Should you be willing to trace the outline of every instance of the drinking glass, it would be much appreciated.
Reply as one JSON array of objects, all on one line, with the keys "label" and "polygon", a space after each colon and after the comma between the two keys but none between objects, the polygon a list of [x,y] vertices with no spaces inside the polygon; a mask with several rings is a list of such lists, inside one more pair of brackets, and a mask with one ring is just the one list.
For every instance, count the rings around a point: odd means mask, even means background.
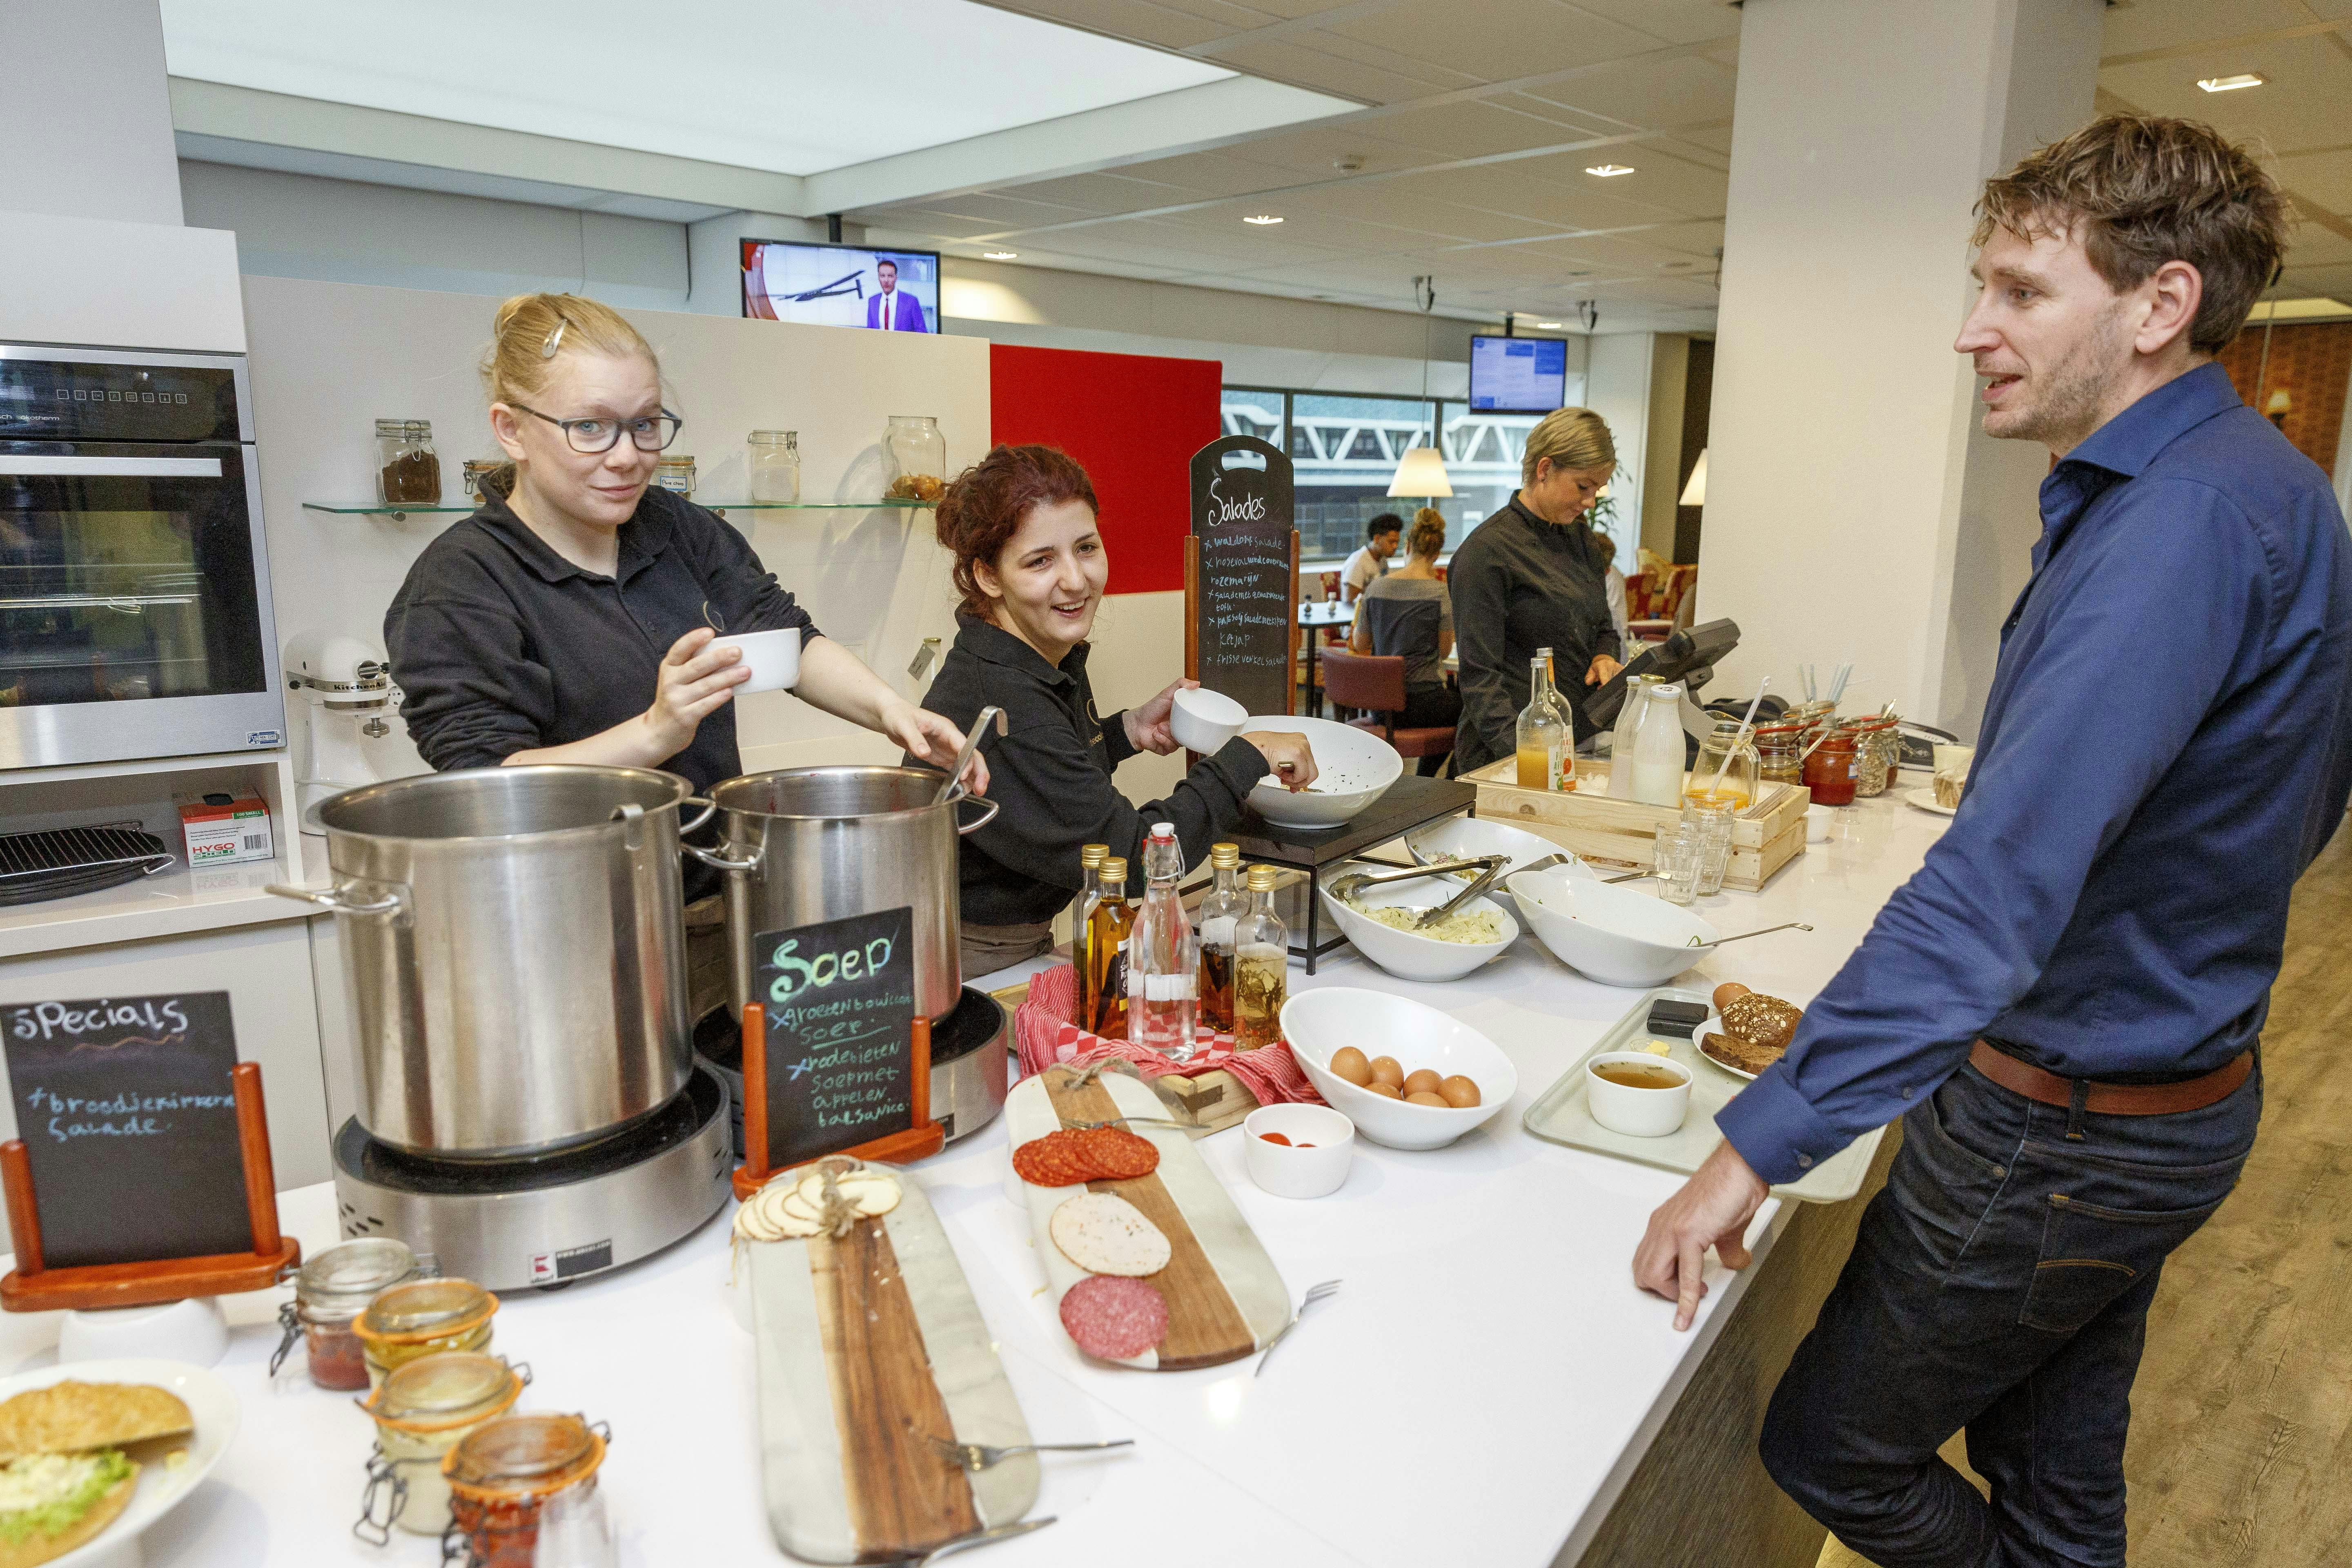
[{"label": "drinking glass", "polygon": [[1655,842],[1654,869],[1662,884],[1664,897],[1669,902],[1680,905],[1691,905],[1697,895],[1701,871],[1703,848],[1700,832],[1695,824],[1678,823],[1672,830],[1661,832]]},{"label": "drinking glass", "polygon": [[1719,893],[1730,855],[1736,810],[1729,801],[1717,797],[1686,797],[1682,825],[1695,831],[1698,838],[1699,868],[1697,893],[1703,897]]}]

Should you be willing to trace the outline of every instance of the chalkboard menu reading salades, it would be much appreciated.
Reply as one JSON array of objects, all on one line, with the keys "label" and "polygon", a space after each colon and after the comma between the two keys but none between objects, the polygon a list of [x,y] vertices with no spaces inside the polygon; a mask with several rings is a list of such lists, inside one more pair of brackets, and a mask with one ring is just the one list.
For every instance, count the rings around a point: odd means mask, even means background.
[{"label": "chalkboard menu reading salades", "polygon": [[754,1000],[763,1004],[769,1169],[782,1169],[898,1131],[913,1125],[913,1021],[916,1015],[910,907],[901,907],[758,935],[754,940]]},{"label": "chalkboard menu reading salades", "polygon": [[54,1268],[251,1252],[253,1248],[232,1076],[236,1061],[229,994],[215,992],[8,1005],[0,1016],[18,1139],[26,1144],[39,1221],[44,1268]]},{"label": "chalkboard menu reading salades", "polygon": [[1211,443],[1195,454],[1191,468],[1192,549],[1197,552],[1188,607],[1196,652],[1191,674],[1203,685],[1239,702],[1253,715],[1284,714],[1290,710],[1297,591],[1292,464],[1279,449],[1254,437],[1234,436]]}]

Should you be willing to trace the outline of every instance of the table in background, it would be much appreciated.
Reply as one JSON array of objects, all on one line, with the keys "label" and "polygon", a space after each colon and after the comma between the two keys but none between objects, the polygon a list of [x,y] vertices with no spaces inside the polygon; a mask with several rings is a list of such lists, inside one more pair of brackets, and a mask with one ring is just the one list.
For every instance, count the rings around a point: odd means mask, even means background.
[{"label": "table in background", "polygon": [[1335,601],[1313,602],[1300,603],[1297,613],[1299,626],[1308,634],[1303,639],[1306,649],[1306,707],[1308,714],[1319,716],[1321,706],[1316,668],[1320,630],[1335,626],[1351,626],[1355,614],[1354,605]]},{"label": "table in background", "polygon": [[1471,784],[1407,773],[1378,800],[1347,823],[1329,829],[1312,830],[1285,827],[1269,822],[1253,809],[1246,809],[1239,826],[1228,836],[1239,847],[1243,859],[1302,870],[1307,874],[1306,944],[1292,943],[1290,952],[1304,961],[1307,974],[1314,974],[1318,958],[1345,942],[1344,936],[1319,941],[1319,877],[1321,869],[1444,816],[1473,814],[1477,790]]}]

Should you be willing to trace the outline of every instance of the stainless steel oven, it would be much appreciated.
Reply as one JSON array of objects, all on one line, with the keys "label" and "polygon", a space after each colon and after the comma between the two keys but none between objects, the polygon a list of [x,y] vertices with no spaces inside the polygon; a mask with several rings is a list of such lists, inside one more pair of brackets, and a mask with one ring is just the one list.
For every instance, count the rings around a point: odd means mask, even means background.
[{"label": "stainless steel oven", "polygon": [[32,767],[269,749],[283,744],[284,719],[246,366],[242,356],[0,344],[0,767]]}]

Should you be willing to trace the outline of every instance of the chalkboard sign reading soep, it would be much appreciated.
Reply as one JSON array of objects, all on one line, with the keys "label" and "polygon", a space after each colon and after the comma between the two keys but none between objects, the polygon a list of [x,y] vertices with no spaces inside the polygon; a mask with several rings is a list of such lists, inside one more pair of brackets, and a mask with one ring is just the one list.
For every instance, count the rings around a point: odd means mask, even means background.
[{"label": "chalkboard sign reading soep", "polygon": [[26,1146],[40,1225],[44,1266],[52,1268],[251,1252],[253,1248],[232,1076],[236,1058],[229,995],[217,992],[11,1005],[0,1012],[17,1134]]},{"label": "chalkboard sign reading soep", "polygon": [[1198,553],[1191,605],[1197,655],[1192,675],[1205,686],[1236,700],[1253,714],[1267,715],[1289,712],[1296,584],[1292,466],[1289,458],[1267,442],[1237,435],[1213,442],[1194,455],[1191,468],[1193,547]]},{"label": "chalkboard sign reading soep", "polygon": [[913,1022],[916,1015],[910,907],[901,907],[758,935],[754,940],[754,997],[763,1005],[769,1168],[782,1169],[913,1125]]}]

